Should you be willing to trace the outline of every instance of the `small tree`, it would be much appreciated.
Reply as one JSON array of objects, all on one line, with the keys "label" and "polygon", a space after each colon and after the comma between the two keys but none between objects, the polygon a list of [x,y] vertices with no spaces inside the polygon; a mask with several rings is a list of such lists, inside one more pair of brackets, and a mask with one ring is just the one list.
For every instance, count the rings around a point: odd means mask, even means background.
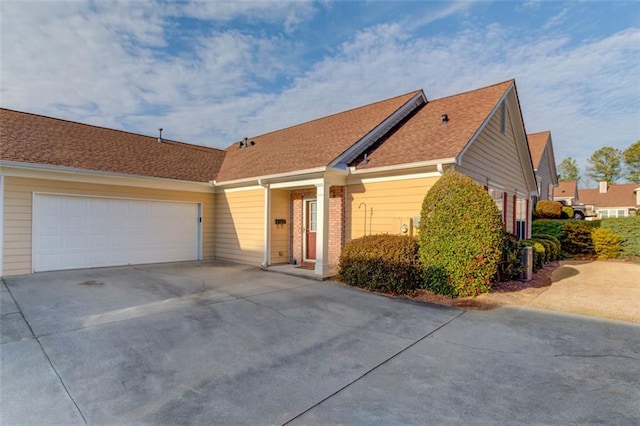
[{"label": "small tree", "polygon": [[567,157],[560,162],[557,167],[559,174],[559,181],[579,181],[580,177],[580,173],[578,165],[575,159],[571,157]]},{"label": "small tree", "polygon": [[503,226],[500,213],[495,203],[484,189],[466,176],[450,169],[436,183],[425,196],[422,207],[419,240],[419,257],[424,273],[426,287],[437,293],[455,296],[473,296],[488,291],[492,277],[496,274],[497,266],[501,256],[503,239]]},{"label": "small tree", "polygon": [[622,158],[621,150],[608,146],[596,150],[587,161],[591,164],[587,169],[588,175],[596,181],[606,181],[611,184],[618,180],[622,174],[622,166],[621,162]]},{"label": "small tree", "polygon": [[640,183],[640,140],[638,140],[624,151],[623,154],[624,161],[627,167],[626,179],[630,182],[635,183]]}]

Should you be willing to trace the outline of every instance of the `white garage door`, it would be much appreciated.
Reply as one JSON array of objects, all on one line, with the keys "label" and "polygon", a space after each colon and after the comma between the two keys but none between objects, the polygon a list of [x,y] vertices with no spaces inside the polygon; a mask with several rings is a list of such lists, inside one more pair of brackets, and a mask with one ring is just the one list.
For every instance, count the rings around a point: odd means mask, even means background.
[{"label": "white garage door", "polygon": [[194,203],[168,202],[41,194],[35,194],[33,210],[33,271],[44,271],[174,261],[197,260],[199,256],[199,236],[200,232],[199,205]]}]

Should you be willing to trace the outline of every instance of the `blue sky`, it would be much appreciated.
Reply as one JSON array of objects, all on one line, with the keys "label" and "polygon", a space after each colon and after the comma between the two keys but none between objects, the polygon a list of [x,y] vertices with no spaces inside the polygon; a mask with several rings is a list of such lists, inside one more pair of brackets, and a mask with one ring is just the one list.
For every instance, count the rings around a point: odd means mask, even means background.
[{"label": "blue sky", "polygon": [[640,138],[640,2],[545,1],[405,2],[390,1],[308,2],[264,1],[260,2],[82,1],[1,1],[0,6],[0,99],[3,107],[152,135],[162,126],[164,137],[221,148],[241,139],[422,88],[430,100],[515,78],[528,133],[551,129],[557,162],[569,156],[577,159],[584,173],[587,158],[598,148],[608,145],[623,149]]}]

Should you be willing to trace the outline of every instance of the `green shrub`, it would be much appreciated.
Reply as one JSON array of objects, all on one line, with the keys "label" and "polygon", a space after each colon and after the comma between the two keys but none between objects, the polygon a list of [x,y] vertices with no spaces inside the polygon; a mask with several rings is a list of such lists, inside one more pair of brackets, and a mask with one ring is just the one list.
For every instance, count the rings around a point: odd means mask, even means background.
[{"label": "green shrub", "polygon": [[544,257],[543,262],[545,264],[549,263],[554,260],[553,259],[553,243],[550,241],[545,239],[531,238],[532,240],[537,242],[543,245],[545,249]]},{"label": "green shrub", "polygon": [[535,240],[545,240],[550,242],[550,261],[555,261],[561,259],[561,245],[559,240],[553,236],[540,234],[533,234],[531,238]]},{"label": "green shrub", "polygon": [[544,264],[545,252],[545,248],[539,241],[526,239],[520,241],[520,247],[523,248],[529,246],[533,248],[533,259],[534,257],[533,268],[534,272],[538,270],[543,268]]},{"label": "green shrub", "polygon": [[503,235],[503,226],[500,213],[495,203],[484,189],[467,176],[449,169],[427,193],[423,202],[421,215],[419,241],[419,257],[424,273],[424,285],[433,292],[455,296],[474,296],[489,290],[491,279],[495,276],[502,251]]},{"label": "green shrub", "polygon": [[532,223],[532,235],[548,235],[554,237],[559,241],[562,237],[564,224],[568,223],[564,220],[560,220],[543,219],[537,220]]},{"label": "green shrub", "polygon": [[518,274],[522,271],[521,252],[517,236],[511,233],[504,232],[501,259],[498,265],[497,280],[500,282],[505,282],[517,278]]},{"label": "green shrub", "polygon": [[562,206],[562,209],[560,218],[563,219],[569,219],[573,218],[574,214],[574,210],[572,207],[568,206]]},{"label": "green shrub", "polygon": [[591,234],[595,252],[598,256],[599,259],[617,258],[620,254],[622,250],[621,238],[620,235],[616,234],[609,228],[596,228],[591,230]]},{"label": "green shrub", "polygon": [[614,218],[602,219],[601,224],[602,228],[610,229],[614,233],[620,235],[622,247],[622,256],[640,256],[640,215],[621,218]]},{"label": "green shrub", "polygon": [[372,235],[349,241],[340,254],[338,277],[347,284],[371,290],[401,294],[409,293],[419,287],[421,276],[420,266],[417,260],[418,247],[417,240],[412,237],[396,235]]},{"label": "green shrub", "polygon": [[562,250],[570,255],[589,255],[595,253],[591,233],[593,226],[583,221],[571,221],[566,223],[563,229],[563,234],[561,240]]},{"label": "green shrub", "polygon": [[556,219],[560,218],[562,211],[562,204],[558,202],[549,200],[539,200],[535,208],[539,219]]},{"label": "green shrub", "polygon": [[[561,249],[560,258],[569,257],[576,254],[593,254],[593,250],[588,247],[592,246],[590,234],[590,230],[600,226],[600,220],[589,221],[577,220],[572,219],[566,220],[554,220],[546,219],[536,221],[532,223],[532,234],[537,236],[541,235],[545,235],[553,237],[561,243]],[[582,230],[576,234],[576,228]],[[577,241],[572,240],[577,236]],[[567,235],[567,229],[569,229],[569,235]]]}]

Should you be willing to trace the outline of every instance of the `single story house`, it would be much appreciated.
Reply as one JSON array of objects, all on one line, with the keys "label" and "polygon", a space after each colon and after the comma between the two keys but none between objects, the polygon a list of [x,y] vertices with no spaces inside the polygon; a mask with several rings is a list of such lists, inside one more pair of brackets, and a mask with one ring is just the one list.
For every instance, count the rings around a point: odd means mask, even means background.
[{"label": "single story house", "polygon": [[554,188],[558,186],[558,176],[556,168],[556,162],[553,149],[553,145],[550,130],[537,133],[529,134],[527,136],[529,147],[531,153],[537,184],[538,193],[539,193],[538,199],[543,200],[553,200],[554,192]]},{"label": "single story house", "polygon": [[554,201],[564,201],[568,205],[577,205],[581,203],[578,188],[577,181],[574,180],[570,181],[561,181],[555,189],[554,191],[553,198]]},{"label": "single story house", "polygon": [[594,205],[599,218],[620,217],[635,216],[640,208],[640,184],[609,184],[605,181],[601,181],[596,189],[580,189],[579,192],[581,202]]},{"label": "single story house", "polygon": [[487,188],[501,210],[506,230],[526,236],[530,234],[530,198],[539,195],[514,80],[432,101],[420,90],[255,137],[243,138],[223,151],[5,109],[0,109],[0,266],[4,275],[77,268],[185,260],[219,259],[266,267],[294,261],[311,264],[317,275],[326,275],[336,266],[343,245],[351,239],[374,233],[411,234],[415,232],[424,196],[448,168],[455,168]]}]

